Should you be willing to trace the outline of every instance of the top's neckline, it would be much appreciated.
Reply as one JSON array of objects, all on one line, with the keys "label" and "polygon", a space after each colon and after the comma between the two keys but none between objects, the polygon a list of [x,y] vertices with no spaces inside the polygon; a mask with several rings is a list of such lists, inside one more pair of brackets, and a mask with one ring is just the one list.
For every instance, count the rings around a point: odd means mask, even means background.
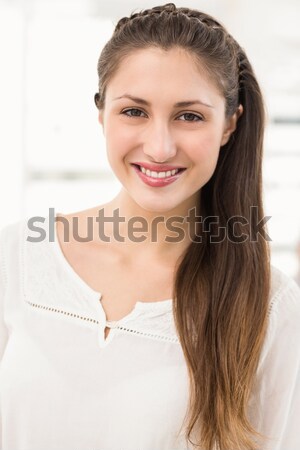
[{"label": "top's neckline", "polygon": [[[63,252],[58,236],[56,222],[55,220],[54,225],[54,243],[53,248],[61,263],[71,276],[75,282],[81,286],[87,293],[89,295],[93,297],[97,297],[97,299],[101,299],[102,293],[95,290],[84,281],[75,270],[67,259]],[[56,213],[55,218],[59,216],[64,216],[60,213]],[[47,218],[49,222],[49,214]]]},{"label": "top's neckline", "polygon": [[[83,280],[80,276],[75,270],[65,256],[62,249],[58,236],[56,222],[55,220],[54,225],[54,243],[53,248],[61,263],[68,272],[75,282],[81,286],[87,293],[91,298],[95,298],[99,301],[102,297],[102,293],[95,290]],[[172,303],[172,298],[155,301],[142,301],[138,300],[135,305],[135,308],[142,309],[161,309],[169,308]],[[59,212],[55,216],[54,218],[65,215]],[[49,214],[46,219],[49,221]]]}]

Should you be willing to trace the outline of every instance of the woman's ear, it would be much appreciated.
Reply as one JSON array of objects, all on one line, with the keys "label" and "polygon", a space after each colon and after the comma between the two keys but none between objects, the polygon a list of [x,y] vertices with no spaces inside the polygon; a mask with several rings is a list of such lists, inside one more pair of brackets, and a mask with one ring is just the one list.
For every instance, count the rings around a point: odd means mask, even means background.
[{"label": "woman's ear", "polygon": [[97,108],[99,108],[98,106],[98,102],[100,95],[99,97],[99,93],[95,93],[94,98],[94,102]]},{"label": "woman's ear", "polygon": [[99,100],[100,96],[99,93],[96,93],[94,96],[94,100],[95,104],[99,111],[98,118],[99,123],[104,127],[103,109],[104,108],[99,108]]},{"label": "woman's ear", "polygon": [[238,119],[243,113],[243,106],[240,104],[235,113],[227,119],[226,124],[226,126],[224,130],[221,142],[221,146],[225,145],[229,141],[231,134],[235,131]]}]

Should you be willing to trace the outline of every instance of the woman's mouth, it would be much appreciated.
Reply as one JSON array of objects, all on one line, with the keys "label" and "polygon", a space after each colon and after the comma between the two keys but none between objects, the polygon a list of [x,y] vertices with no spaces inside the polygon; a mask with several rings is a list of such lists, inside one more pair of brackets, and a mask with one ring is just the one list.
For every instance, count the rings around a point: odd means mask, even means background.
[{"label": "woman's mouth", "polygon": [[148,185],[155,187],[160,187],[165,186],[177,180],[186,169],[184,168],[178,168],[170,170],[159,171],[151,170],[140,165],[136,164],[132,164],[134,169],[139,176],[142,181]]}]

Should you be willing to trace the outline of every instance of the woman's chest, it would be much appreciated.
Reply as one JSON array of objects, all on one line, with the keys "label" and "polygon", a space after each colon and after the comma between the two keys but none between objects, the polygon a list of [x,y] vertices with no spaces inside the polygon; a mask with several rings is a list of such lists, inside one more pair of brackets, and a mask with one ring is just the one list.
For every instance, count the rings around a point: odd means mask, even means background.
[{"label": "woman's chest", "polygon": [[90,245],[86,246],[73,243],[66,244],[62,243],[61,247],[67,262],[82,280],[95,291],[101,293],[101,302],[106,314],[107,320],[112,321],[118,320],[130,313],[134,307],[137,301],[148,302],[155,302],[167,299],[171,299],[173,295],[174,269],[173,265],[160,264],[148,258],[141,258],[134,262],[128,262],[128,260],[120,258],[112,251],[102,249],[96,246]]}]

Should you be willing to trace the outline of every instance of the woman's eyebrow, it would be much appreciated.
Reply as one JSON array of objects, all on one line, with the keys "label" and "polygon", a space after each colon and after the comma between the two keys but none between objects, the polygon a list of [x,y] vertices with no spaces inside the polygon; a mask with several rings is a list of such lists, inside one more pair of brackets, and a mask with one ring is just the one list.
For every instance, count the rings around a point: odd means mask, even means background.
[{"label": "woman's eyebrow", "polygon": [[[214,108],[213,106],[206,103],[200,100],[191,100],[187,101],[184,101],[178,102],[174,104],[174,107],[186,107],[190,106],[194,104],[199,104],[210,108]],[[151,104],[147,101],[141,98],[126,94],[122,95],[122,96],[114,98],[113,100],[119,100],[117,99],[127,98],[139,104],[147,106],[151,106]]]}]

